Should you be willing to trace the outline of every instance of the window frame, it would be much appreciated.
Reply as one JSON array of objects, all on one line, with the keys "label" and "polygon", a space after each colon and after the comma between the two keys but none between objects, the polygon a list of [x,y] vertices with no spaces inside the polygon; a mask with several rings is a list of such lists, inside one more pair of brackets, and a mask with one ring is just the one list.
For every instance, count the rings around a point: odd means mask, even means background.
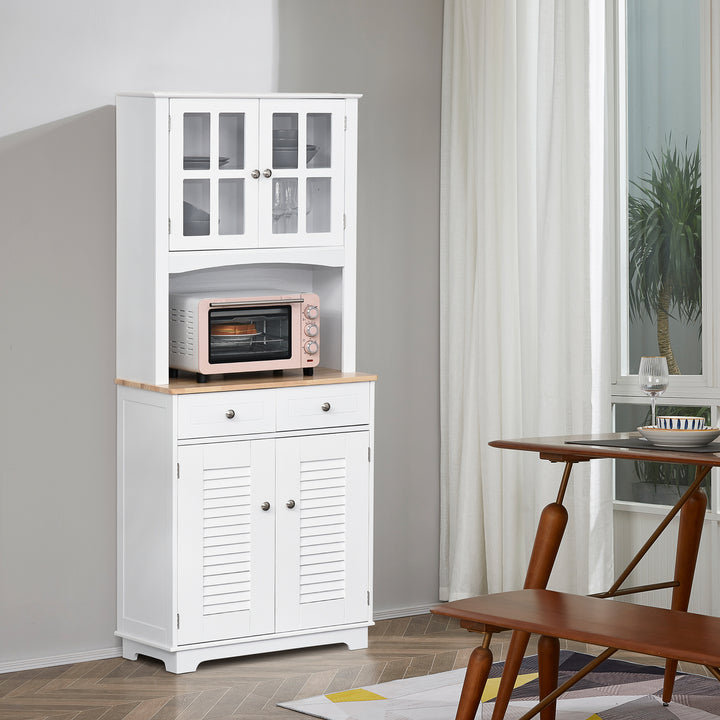
[{"label": "window frame", "polygon": [[[720,295],[713,287],[713,278],[720,278],[720,254],[713,249],[714,228],[719,226],[720,201],[717,196],[715,179],[720,167],[720,127],[713,127],[713,118],[720,120],[720,73],[712,73],[713,66],[720,67],[720,0],[700,0],[701,105],[700,156],[702,175],[702,248],[703,258],[702,277],[703,289],[702,312],[702,375],[671,376],[671,391],[678,404],[712,404],[711,399],[720,397],[720,368],[716,367],[720,354]],[[611,400],[613,404],[632,398],[646,398],[639,389],[637,375],[629,375],[629,352],[627,195],[629,185],[627,155],[627,30],[626,26],[627,0],[612,0],[614,14],[611,37],[613,42],[614,76],[610,80],[614,90],[616,114],[614,119],[615,139],[614,167],[611,171],[616,191],[613,206],[616,210],[613,224],[615,231],[615,298],[612,359]]]}]

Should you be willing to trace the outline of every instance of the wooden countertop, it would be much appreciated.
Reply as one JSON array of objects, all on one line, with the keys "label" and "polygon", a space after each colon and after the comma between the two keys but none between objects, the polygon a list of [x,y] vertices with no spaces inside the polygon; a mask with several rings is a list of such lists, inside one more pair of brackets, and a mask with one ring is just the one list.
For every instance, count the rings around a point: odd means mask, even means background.
[{"label": "wooden countertop", "polygon": [[189,394],[288,387],[376,381],[377,375],[355,372],[343,372],[333,369],[316,367],[312,376],[304,376],[301,370],[284,371],[282,375],[275,376],[272,372],[262,372],[233,375],[227,378],[218,376],[217,380],[210,377],[206,383],[196,383],[194,373],[171,379],[167,385],[156,385],[119,378],[115,379],[115,384],[165,394]]}]

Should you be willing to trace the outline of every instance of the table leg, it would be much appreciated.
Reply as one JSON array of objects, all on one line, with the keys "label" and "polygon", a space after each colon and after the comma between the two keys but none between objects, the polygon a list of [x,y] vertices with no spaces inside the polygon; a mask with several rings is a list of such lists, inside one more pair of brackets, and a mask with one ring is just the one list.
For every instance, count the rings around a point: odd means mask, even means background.
[{"label": "table leg", "polygon": [[456,720],[475,720],[476,715],[493,661],[492,653],[489,648],[491,633],[485,633],[483,645],[474,649],[470,657],[465,675],[459,703],[456,715]]},{"label": "table leg", "polygon": [[[703,489],[697,489],[681,509],[679,526],[674,579],[679,583],[673,590],[672,596],[671,609],[676,610],[687,611],[688,607],[707,505],[707,497]],[[666,660],[662,700],[667,704],[671,700],[675,676],[678,664],[677,660]],[[699,473],[704,468],[698,468]]]},{"label": "table leg", "polygon": [[[567,522],[568,514],[566,508],[559,502],[549,504],[542,511],[537,530],[526,577],[524,589],[544,589],[547,585]],[[512,634],[492,717],[492,720],[500,720],[504,717],[527,646],[531,634],[515,630]],[[567,477],[571,463],[568,463],[564,479]]]}]

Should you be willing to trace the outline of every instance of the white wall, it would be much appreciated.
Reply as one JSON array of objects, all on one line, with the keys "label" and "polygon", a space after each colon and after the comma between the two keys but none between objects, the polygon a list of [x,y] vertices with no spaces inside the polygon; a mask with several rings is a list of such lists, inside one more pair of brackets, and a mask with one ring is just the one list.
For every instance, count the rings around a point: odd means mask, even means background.
[{"label": "white wall", "polygon": [[105,653],[115,647],[115,393],[114,383],[115,241],[115,92],[142,89],[269,91],[274,89],[274,3],[251,0],[214,0],[208,4],[185,0],[1,0],[0,9],[0,399],[0,666],[46,658],[60,662],[72,653]]},{"label": "white wall", "polygon": [[441,0],[249,0],[123,0],[1,0],[0,11],[0,417],[0,672],[27,661],[28,666],[112,653],[115,648],[115,418],[114,357],[115,232],[114,93],[142,89],[176,89],[206,91],[336,90],[361,92],[359,226],[359,369],[379,373],[376,466],[376,607],[380,612],[432,604],[437,598],[438,464],[437,257]]},{"label": "white wall", "polygon": [[359,105],[358,250],[358,369],[379,374],[376,392],[375,513],[375,611],[381,615],[438,602],[439,509],[439,182],[440,92],[443,0],[278,0],[278,89],[363,92]]}]

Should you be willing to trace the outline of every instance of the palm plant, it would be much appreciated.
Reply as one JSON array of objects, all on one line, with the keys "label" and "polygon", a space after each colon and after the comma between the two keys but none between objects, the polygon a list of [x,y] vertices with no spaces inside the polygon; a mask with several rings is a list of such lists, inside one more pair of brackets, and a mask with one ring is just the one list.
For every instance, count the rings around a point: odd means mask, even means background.
[{"label": "palm plant", "polygon": [[662,149],[659,157],[648,152],[651,169],[640,181],[631,183],[637,192],[628,198],[629,246],[629,306],[631,319],[655,318],[659,354],[666,356],[670,374],[681,374],[674,356],[669,331],[669,320],[673,310],[681,320],[692,322],[700,318],[702,303],[701,268],[701,195],[699,149],[689,154],[686,146],[684,154],[668,147]]}]

